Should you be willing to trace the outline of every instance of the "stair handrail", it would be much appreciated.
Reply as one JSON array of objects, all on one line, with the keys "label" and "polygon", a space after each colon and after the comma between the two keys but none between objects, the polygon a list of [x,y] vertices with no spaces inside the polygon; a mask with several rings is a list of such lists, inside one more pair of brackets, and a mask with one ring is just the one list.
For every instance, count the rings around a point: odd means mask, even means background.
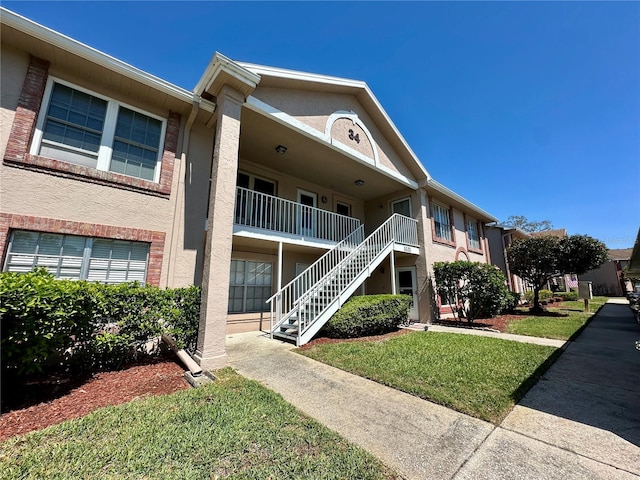
[{"label": "stair handrail", "polygon": [[[303,306],[309,303],[309,299],[316,295],[325,287],[340,273],[340,269],[344,270],[345,266],[357,259],[360,254],[370,246],[377,247],[373,249],[369,248],[365,259],[356,266],[355,272],[348,280],[341,283],[330,302],[326,305],[325,309],[341,295],[362,272],[366,268],[372,263],[374,259],[392,243],[398,243],[409,246],[418,247],[417,228],[407,228],[410,224],[417,225],[417,220],[395,213],[381,225],[320,279],[297,298],[293,309],[287,314],[290,316],[297,311],[299,312]],[[298,326],[298,335],[302,335],[315,321],[306,322],[300,316]],[[283,323],[286,318],[275,325]],[[316,319],[322,312],[316,314]]]},{"label": "stair handrail", "polygon": [[[292,311],[297,299],[296,295],[296,283],[300,286],[307,285],[306,289],[318,282],[327,270],[331,270],[338,263],[351,251],[352,247],[357,245],[363,241],[364,235],[364,225],[360,225],[351,233],[292,280],[280,289],[265,302],[271,304],[271,328],[273,331],[274,323],[274,313],[276,318],[275,324],[281,323],[286,320],[287,314]],[[274,306],[276,307],[276,312],[274,312]]]}]

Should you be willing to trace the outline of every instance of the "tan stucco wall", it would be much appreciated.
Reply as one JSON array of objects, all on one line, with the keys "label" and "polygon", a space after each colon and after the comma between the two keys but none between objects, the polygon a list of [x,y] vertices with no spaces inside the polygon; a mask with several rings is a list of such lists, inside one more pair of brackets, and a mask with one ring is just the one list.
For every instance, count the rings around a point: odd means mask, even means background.
[{"label": "tan stucco wall", "polygon": [[[410,171],[404,163],[401,157],[391,146],[367,112],[354,96],[350,95],[286,89],[258,87],[252,95],[262,101],[288,114],[307,125],[324,134],[329,116],[338,111],[353,111],[364,124],[371,134],[377,146],[380,163],[390,169],[410,179],[415,180]],[[363,141],[359,145],[345,138],[347,129],[352,128],[346,121],[334,127],[332,131],[333,136],[348,146],[365,153]],[[361,133],[361,141],[364,134],[361,129],[357,129]]]},{"label": "tan stucco wall", "polygon": [[[0,70],[2,77],[0,87],[0,159],[4,158],[5,151],[19,97],[20,95],[29,64],[29,56],[26,52],[22,52],[3,44],[0,53]],[[3,182],[3,177],[0,175],[0,182]],[[0,197],[0,205],[1,207],[2,197]]]},{"label": "tan stucco wall", "polygon": [[201,283],[208,198],[214,135],[214,131],[202,125],[195,124],[191,129],[188,149],[184,164],[180,163],[182,170],[176,169],[175,175],[182,183],[179,194],[179,201],[176,211],[178,228],[176,234],[175,258],[171,269],[172,275],[168,282],[169,286],[174,287],[186,286]]},{"label": "tan stucco wall", "polygon": [[[0,209],[6,213],[66,220],[87,223],[164,232],[166,234],[160,285],[175,284],[187,285],[193,283],[195,255],[189,253],[199,241],[188,238],[189,243],[182,243],[176,256],[179,266],[177,280],[168,282],[168,266],[172,245],[173,217],[179,176],[183,125],[178,140],[171,196],[167,198],[126,190],[115,186],[100,185],[83,178],[67,178],[60,175],[19,168],[0,163]],[[3,159],[17,104],[29,63],[29,54],[4,45],[1,52],[2,88],[2,100],[0,106],[0,154]],[[128,96],[120,92],[98,88],[88,80],[75,77],[52,66],[48,74],[167,119],[169,111],[157,105],[145,102],[138,96]],[[210,140],[200,131],[195,137],[196,147],[192,150],[193,158],[210,159]],[[198,195],[206,210],[206,192]],[[207,170],[204,176],[208,186],[209,166],[204,166]],[[192,222],[187,222],[187,230]],[[204,225],[204,212],[201,221]]]}]

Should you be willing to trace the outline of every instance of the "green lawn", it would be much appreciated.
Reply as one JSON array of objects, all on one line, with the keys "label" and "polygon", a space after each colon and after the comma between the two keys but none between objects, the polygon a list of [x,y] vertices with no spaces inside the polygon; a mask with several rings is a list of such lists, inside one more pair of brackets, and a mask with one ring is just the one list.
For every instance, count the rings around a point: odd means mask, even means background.
[{"label": "green lawn", "polygon": [[508,333],[531,336],[565,340],[571,338],[608,299],[608,297],[594,297],[589,303],[590,313],[584,313],[584,300],[563,302],[557,306],[549,306],[548,311],[563,316],[555,316],[533,315],[524,317],[510,322],[507,328]]},{"label": "green lawn", "polygon": [[44,478],[74,479],[81,478],[138,479],[213,479],[222,478],[245,479],[345,479],[349,478],[384,479],[399,478],[371,456],[309,418],[302,415],[279,396],[255,382],[244,379],[228,368],[218,372],[219,380],[203,387],[98,410],[88,416],[0,442],[0,470],[3,479]]},{"label": "green lawn", "polygon": [[496,423],[500,422],[555,358],[556,348],[509,341],[499,339],[459,334],[428,332],[415,332],[376,342],[348,342],[315,345],[298,351],[304,355],[361,376],[473,416]]}]

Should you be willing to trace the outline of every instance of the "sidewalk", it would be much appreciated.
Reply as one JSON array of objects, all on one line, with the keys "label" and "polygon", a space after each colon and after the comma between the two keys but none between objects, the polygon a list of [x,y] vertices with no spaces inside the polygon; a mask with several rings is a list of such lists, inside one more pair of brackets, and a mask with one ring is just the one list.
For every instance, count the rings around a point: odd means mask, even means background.
[{"label": "sidewalk", "polygon": [[640,337],[640,330],[627,305],[607,305],[603,308],[575,342],[570,344],[560,358],[499,427],[333,368],[292,352],[292,345],[273,340],[257,332],[235,334],[227,336],[227,350],[230,365],[246,377],[257,380],[278,393],[299,409],[371,453],[409,479],[576,479],[640,479],[640,353],[634,349],[634,341]]}]

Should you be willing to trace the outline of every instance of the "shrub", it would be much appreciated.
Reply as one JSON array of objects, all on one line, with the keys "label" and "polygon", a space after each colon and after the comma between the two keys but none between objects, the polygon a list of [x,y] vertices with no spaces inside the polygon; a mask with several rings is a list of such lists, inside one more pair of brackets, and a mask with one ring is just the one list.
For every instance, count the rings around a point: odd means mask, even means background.
[{"label": "shrub", "polygon": [[571,291],[569,292],[556,292],[555,296],[559,297],[562,301],[575,301],[579,299],[579,295],[577,291]]},{"label": "shrub", "polygon": [[501,271],[492,265],[466,261],[458,261],[454,262],[434,262],[434,273],[437,291],[441,298],[442,302],[450,305],[454,313],[460,318],[466,318],[470,323],[477,318],[487,318],[495,316],[511,303],[510,293],[506,285],[506,280]]},{"label": "shrub", "polygon": [[16,373],[25,375],[67,369],[83,371],[113,367],[133,360],[140,356],[158,352],[158,337],[163,331],[174,337],[180,347],[195,348],[199,319],[200,287],[163,290],[152,286],[141,286],[136,283],[109,285],[68,280],[56,280],[43,268],[27,274],[0,273],[1,354],[3,371],[11,374]]},{"label": "shrub", "polygon": [[519,304],[521,299],[521,294],[516,292],[512,292],[510,291],[507,297],[507,300],[504,305],[503,312],[514,312],[516,308]]},{"label": "shrub", "polygon": [[378,335],[396,331],[401,322],[406,320],[412,299],[409,295],[366,295],[352,298],[339,310],[335,313],[322,330],[322,334],[332,338],[354,338],[363,336]]},{"label": "shrub", "polygon": [[94,306],[91,295],[86,288],[86,282],[77,282],[66,280],[57,280],[43,268],[30,273],[22,274],[5,272],[1,274],[0,289],[1,340],[0,344],[3,369],[16,371],[26,375],[49,369],[54,369],[70,360],[72,347],[80,353],[85,349],[94,332],[93,315]]},{"label": "shrub", "polygon": [[[540,302],[545,301],[545,305],[549,299],[553,298],[554,293],[549,290],[545,289],[539,291],[539,298]],[[529,304],[533,303],[534,296],[534,292],[532,291],[528,291],[524,293],[525,297],[525,298]]]}]

